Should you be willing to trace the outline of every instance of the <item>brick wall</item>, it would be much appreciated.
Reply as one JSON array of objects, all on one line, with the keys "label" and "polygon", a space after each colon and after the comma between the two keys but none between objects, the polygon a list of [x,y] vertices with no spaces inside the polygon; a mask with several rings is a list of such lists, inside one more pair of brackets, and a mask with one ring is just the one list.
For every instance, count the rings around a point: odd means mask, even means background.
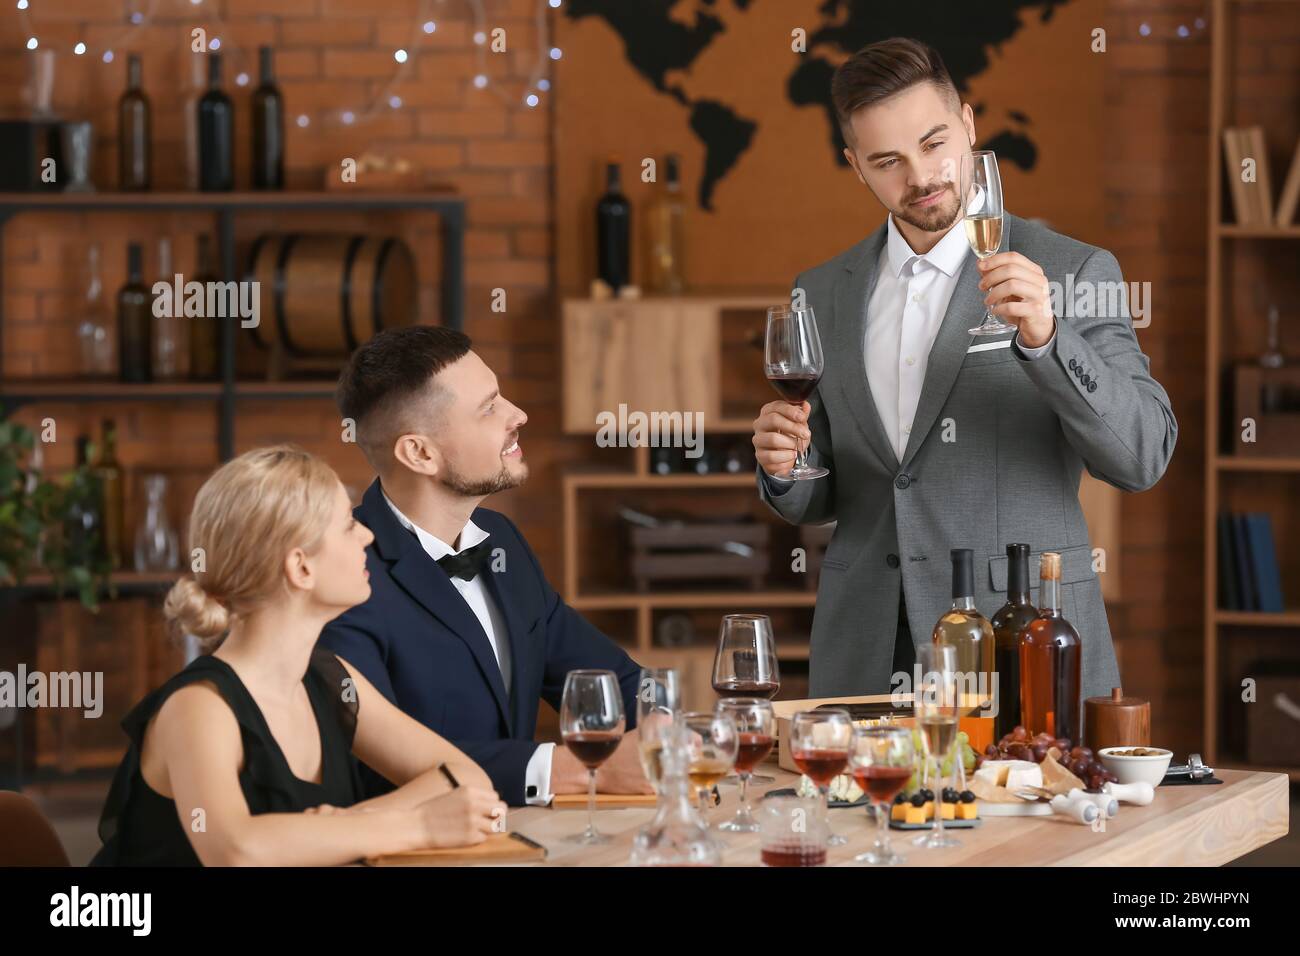
[{"label": "brick wall", "polygon": [[[531,416],[522,436],[533,477],[523,490],[498,496],[493,503],[516,517],[553,576],[559,577],[558,477],[561,463],[582,454],[587,444],[558,436],[557,327],[552,305],[549,99],[532,110],[518,103],[538,50],[537,0],[489,2],[486,29],[505,27],[508,52],[485,54],[490,89],[478,89],[471,81],[480,68],[469,4],[386,0],[363,4],[333,0],[207,0],[199,11],[184,0],[163,0],[147,23],[129,25],[124,5],[95,0],[35,3],[23,19],[10,4],[0,15],[0,115],[22,115],[22,93],[32,56],[21,48],[28,33],[57,54],[54,108],[62,117],[90,119],[96,130],[92,180],[109,190],[116,186],[116,103],[125,85],[127,54],[140,53],[152,111],[154,189],[182,189],[185,184],[185,102],[205,82],[203,57],[190,51],[190,32],[196,25],[221,38],[226,90],[235,103],[237,189],[248,186],[250,91],[256,83],[258,45],[272,45],[287,112],[286,176],[290,188],[319,188],[326,172],[336,175],[341,159],[372,151],[407,158],[432,181],[452,183],[468,199],[466,245],[467,331],[500,378],[503,392]],[[195,213],[21,215],[4,226],[4,377],[69,376],[77,371],[75,331],[88,242],[101,244],[105,291],[111,297],[124,280],[126,242],[144,242],[148,279],[152,282],[158,235],[171,236],[176,269],[193,270],[194,234],[214,228],[214,219]],[[214,407],[199,405],[122,404],[111,409],[70,406],[38,410],[57,418],[60,442],[48,454],[51,468],[70,464],[77,431],[97,432],[100,416],[114,414],[119,423],[122,462],[133,472],[158,469],[177,473],[176,519],[183,518],[196,483],[217,463]],[[364,487],[370,475],[358,451],[339,442],[340,427],[331,402],[259,403],[240,404],[235,435],[239,451],[275,440],[294,440],[326,456],[354,488]],[[306,215],[251,218],[237,227],[240,249],[261,228],[391,228],[408,238],[425,273],[436,263],[436,220],[414,215],[358,215],[327,222]],[[421,308],[428,321],[437,321],[436,275],[422,275]],[[492,288],[508,290],[504,315],[489,309]],[[411,55],[403,66],[392,55],[401,46]],[[426,35],[420,25],[431,17],[437,30]],[[78,41],[88,44],[85,56],[70,52]],[[19,416],[30,424],[38,413],[30,407]],[[353,125],[343,123],[344,108],[357,114]],[[245,87],[234,82],[241,71],[252,79]],[[393,94],[403,102],[397,110],[386,103]]]}]

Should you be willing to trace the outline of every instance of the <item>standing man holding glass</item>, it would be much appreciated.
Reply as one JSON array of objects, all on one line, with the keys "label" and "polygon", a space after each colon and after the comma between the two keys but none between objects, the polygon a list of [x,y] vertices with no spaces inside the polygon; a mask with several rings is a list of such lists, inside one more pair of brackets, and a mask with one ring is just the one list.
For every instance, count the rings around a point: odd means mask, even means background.
[{"label": "standing man holding glass", "polygon": [[[832,82],[833,101],[855,175],[889,212],[886,223],[851,249],[797,277],[793,313],[818,329],[825,360],[809,402],[772,401],[753,422],[759,496],[784,519],[796,524],[838,523],[823,562],[811,644],[810,697],[890,692],[893,672],[911,672],[916,652],[950,602],[950,548],[976,549],[976,604],[989,613],[1002,603],[1008,542],[1030,542],[1033,553],[1061,552],[1063,612],[1083,637],[1083,696],[1101,695],[1119,684],[1118,669],[1078,492],[1081,470],[1126,491],[1144,491],[1162,477],[1176,444],[1177,426],[1166,391],[1154,380],[1132,329],[1117,261],[1112,254],[1002,211],[995,157],[977,151],[973,110],[960,97],[937,51],[916,40],[897,38],[868,45],[839,67]],[[798,449],[806,450],[808,467],[829,474],[804,480],[787,480]],[[1054,314],[1050,282],[1079,295]]]}]

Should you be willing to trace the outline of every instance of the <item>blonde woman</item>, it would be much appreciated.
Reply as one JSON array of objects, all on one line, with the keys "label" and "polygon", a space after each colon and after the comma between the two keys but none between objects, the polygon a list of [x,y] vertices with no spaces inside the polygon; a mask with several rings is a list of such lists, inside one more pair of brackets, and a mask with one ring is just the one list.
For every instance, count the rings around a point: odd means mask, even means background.
[{"label": "blonde woman", "polygon": [[[370,596],[365,550],[373,535],[354,519],[343,484],[325,463],[296,447],[280,446],[250,451],[221,467],[204,483],[195,500],[188,533],[197,571],[180,579],[167,596],[163,611],[173,632],[194,634],[206,652],[147,697],[122,722],[132,742],[114,780],[100,823],[102,848],[91,864],[150,865],[329,865],[407,849],[478,843],[504,823],[505,808],[484,772],[458,749],[393,706],[363,676],[315,643],[324,624]],[[389,779],[398,789],[374,800],[363,801],[357,759]],[[461,786],[453,789],[443,764]]]}]

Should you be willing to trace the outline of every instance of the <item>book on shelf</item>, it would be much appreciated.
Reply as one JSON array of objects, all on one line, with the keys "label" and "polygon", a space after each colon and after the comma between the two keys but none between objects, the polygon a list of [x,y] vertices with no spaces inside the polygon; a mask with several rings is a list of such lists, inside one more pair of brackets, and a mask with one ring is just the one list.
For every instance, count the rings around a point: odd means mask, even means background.
[{"label": "book on shelf", "polygon": [[[1273,225],[1274,220],[1271,197],[1271,183],[1263,127],[1254,126],[1246,128],[1230,127],[1223,130],[1224,152],[1235,224],[1245,226]],[[1254,161],[1254,177],[1250,182],[1243,179],[1243,163],[1247,160]]]},{"label": "book on shelf", "polygon": [[1277,208],[1276,223],[1278,227],[1287,227],[1295,223],[1297,206],[1300,202],[1300,142],[1298,142],[1284,183]]},{"label": "book on shelf", "polygon": [[1286,607],[1281,580],[1271,516],[1264,512],[1240,513],[1220,511],[1217,517],[1219,607],[1225,610],[1281,613]]}]

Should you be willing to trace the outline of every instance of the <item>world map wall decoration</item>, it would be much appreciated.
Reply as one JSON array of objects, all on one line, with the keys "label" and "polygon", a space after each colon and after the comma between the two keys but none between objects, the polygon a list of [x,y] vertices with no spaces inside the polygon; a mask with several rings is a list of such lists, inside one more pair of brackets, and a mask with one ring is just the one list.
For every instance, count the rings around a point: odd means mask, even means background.
[{"label": "world map wall decoration", "polygon": [[[688,281],[711,288],[783,286],[797,270],[827,258],[866,235],[885,213],[848,168],[830,100],[830,78],[840,62],[869,42],[894,36],[913,36],[938,48],[964,100],[975,110],[978,147],[997,151],[1013,213],[1048,218],[1056,227],[1077,234],[1100,230],[1099,197],[1060,189],[1062,177],[1078,177],[1085,193],[1099,188],[1095,174],[1087,183],[1086,164],[1098,158],[1101,71],[1088,47],[1104,7],[1098,0],[997,0],[980,5],[957,0],[892,5],[873,0],[566,0],[555,18],[556,42],[566,51],[556,78],[557,214],[561,280],[566,291],[584,290],[593,268],[590,209],[601,188],[600,170],[611,156],[622,160],[624,189],[637,209],[653,186],[639,181],[641,159],[679,153],[692,216]],[[792,30],[804,30],[806,52],[792,51]],[[1033,64],[1034,85],[1019,82]],[[1041,81],[1055,72],[1060,83]],[[1053,190],[1043,174],[1058,179]]]}]

